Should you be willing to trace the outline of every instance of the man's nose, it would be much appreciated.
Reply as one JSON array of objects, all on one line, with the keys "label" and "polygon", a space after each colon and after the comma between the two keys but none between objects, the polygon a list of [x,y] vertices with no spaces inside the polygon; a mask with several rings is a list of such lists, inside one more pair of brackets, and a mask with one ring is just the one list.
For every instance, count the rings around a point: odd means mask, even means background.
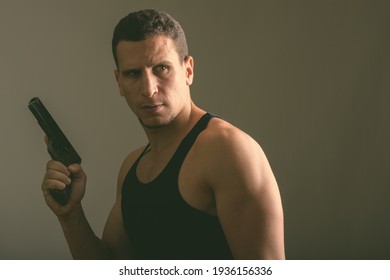
[{"label": "man's nose", "polygon": [[157,93],[158,89],[157,82],[157,78],[152,74],[154,73],[147,72],[142,76],[142,80],[141,91],[142,95],[146,97],[146,98],[150,98],[154,96],[153,95]]}]

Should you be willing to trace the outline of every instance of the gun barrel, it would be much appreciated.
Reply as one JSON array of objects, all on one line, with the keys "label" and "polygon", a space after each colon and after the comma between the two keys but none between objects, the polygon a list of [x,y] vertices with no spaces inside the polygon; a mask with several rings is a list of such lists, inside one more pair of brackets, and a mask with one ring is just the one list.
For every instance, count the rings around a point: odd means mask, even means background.
[{"label": "gun barrel", "polygon": [[28,106],[33,114],[36,118],[38,122],[49,138],[54,136],[59,133],[62,134],[62,132],[57,124],[45,107],[38,97],[33,97],[30,101]]}]

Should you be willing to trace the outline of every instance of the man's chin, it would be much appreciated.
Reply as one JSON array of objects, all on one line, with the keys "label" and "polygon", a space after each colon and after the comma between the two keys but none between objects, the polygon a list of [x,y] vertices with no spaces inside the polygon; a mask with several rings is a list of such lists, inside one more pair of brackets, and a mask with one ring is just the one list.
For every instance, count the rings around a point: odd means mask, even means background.
[{"label": "man's chin", "polygon": [[139,121],[143,128],[152,129],[157,129],[162,128],[167,126],[172,121],[143,121],[143,120],[139,118]]}]

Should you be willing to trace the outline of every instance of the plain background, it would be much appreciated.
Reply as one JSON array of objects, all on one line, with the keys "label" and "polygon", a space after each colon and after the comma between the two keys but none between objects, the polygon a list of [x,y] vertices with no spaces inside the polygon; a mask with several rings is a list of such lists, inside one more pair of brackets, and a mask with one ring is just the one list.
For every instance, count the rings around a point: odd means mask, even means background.
[{"label": "plain background", "polygon": [[118,169],[128,152],[147,142],[142,130],[118,92],[113,73],[114,66],[110,47],[112,32],[117,22],[130,11],[146,8],[164,9],[180,21],[186,32],[191,54],[195,60],[195,80],[192,89],[192,97],[199,106],[224,118],[248,133],[260,143],[267,155],[279,184],[284,206],[286,251],[288,259],[390,259],[390,147],[389,111],[390,69],[390,6],[388,1],[335,0],[331,1],[179,1],[107,1],[1,0],[0,5],[0,125],[1,130],[0,245],[0,259],[71,259],[57,219],[46,206],[41,195],[40,186],[48,157],[43,140],[43,134],[26,106],[32,96],[40,97],[83,158],[83,166],[89,176],[84,208],[93,229],[100,236],[109,211],[114,201]]}]

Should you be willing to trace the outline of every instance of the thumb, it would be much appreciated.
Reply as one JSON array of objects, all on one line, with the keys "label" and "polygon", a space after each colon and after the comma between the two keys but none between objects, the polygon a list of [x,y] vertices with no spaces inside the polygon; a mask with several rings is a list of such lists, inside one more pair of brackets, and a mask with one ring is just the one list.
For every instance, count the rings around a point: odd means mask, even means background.
[{"label": "thumb", "polygon": [[81,166],[82,165],[75,163],[77,164],[72,164],[68,166],[69,173],[70,172],[73,176],[74,178],[83,179],[86,177],[86,176]]}]

